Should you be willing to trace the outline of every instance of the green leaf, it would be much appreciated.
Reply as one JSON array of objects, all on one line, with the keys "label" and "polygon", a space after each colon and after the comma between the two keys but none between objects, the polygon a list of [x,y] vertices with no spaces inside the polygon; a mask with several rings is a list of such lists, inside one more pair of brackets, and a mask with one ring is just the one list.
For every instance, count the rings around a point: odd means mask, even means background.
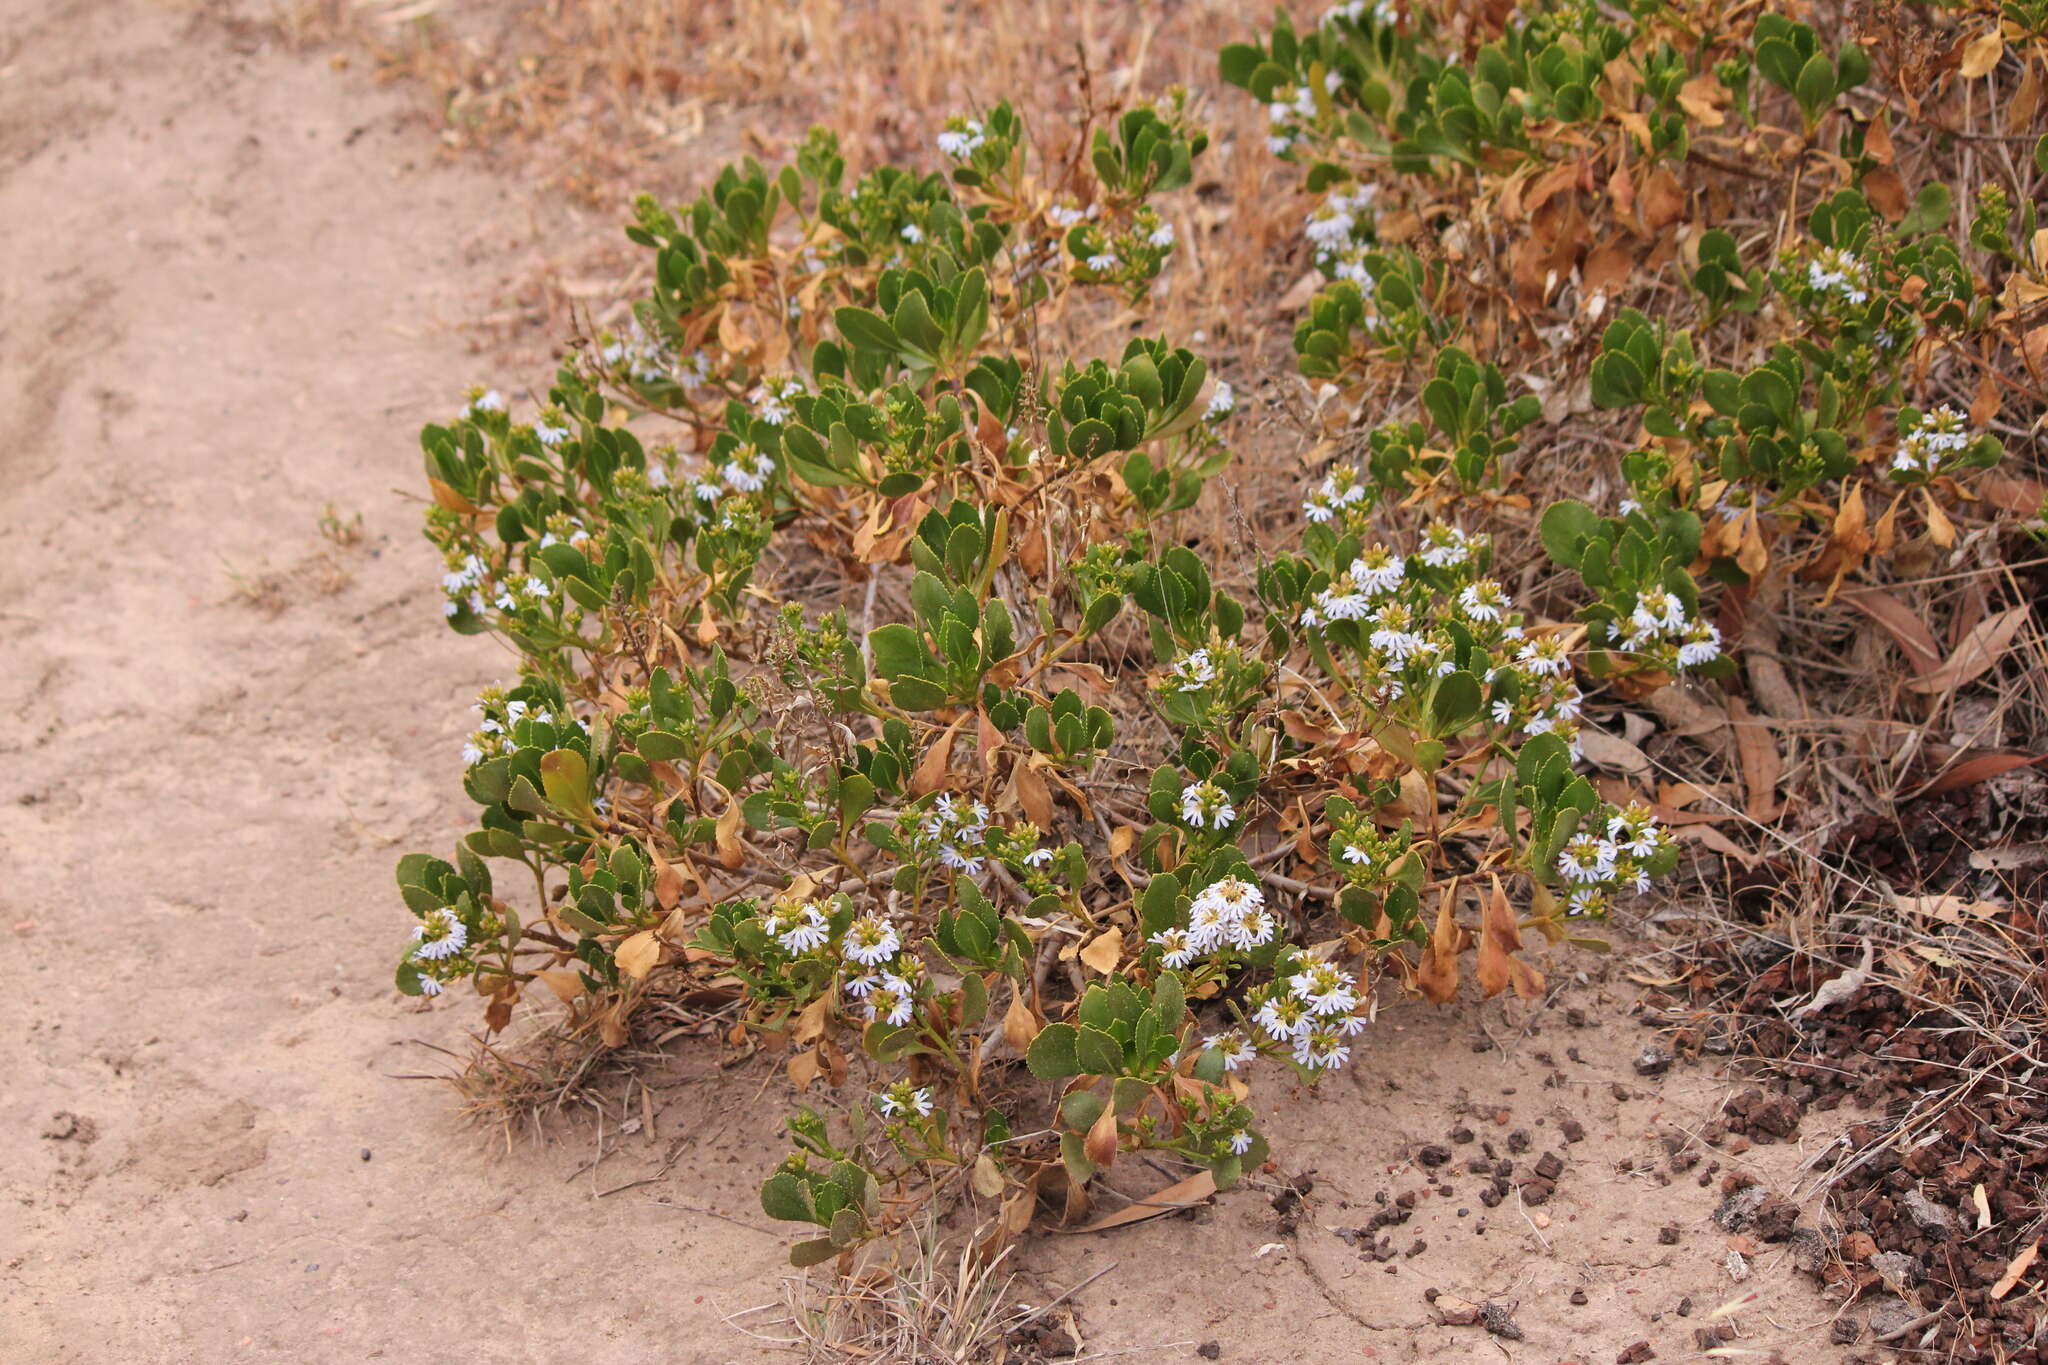
[{"label": "green leaf", "polygon": [[869,642],[876,674],[893,682],[901,678],[922,676],[928,668],[929,658],[921,638],[912,626],[902,623],[893,623],[877,628],[869,634]]},{"label": "green leaf", "polygon": [[1041,1080],[1057,1080],[1081,1073],[1083,1069],[1078,1058],[1079,1031],[1071,1024],[1057,1022],[1046,1025],[1033,1040],[1027,1052],[1027,1065],[1033,1076]]},{"label": "green leaf", "polygon": [[1060,1106],[1062,1119],[1072,1129],[1082,1132],[1087,1131],[1101,1115],[1108,1102],[1104,1095],[1088,1090],[1078,1090],[1065,1097]]},{"label": "green leaf", "polygon": [[816,1211],[809,1184],[792,1171],[783,1170],[771,1175],[761,1189],[761,1201],[764,1212],[770,1217],[783,1221],[816,1222]]},{"label": "green leaf", "polygon": [[1815,53],[1798,72],[1793,92],[1809,121],[1815,120],[1832,100],[1835,93],[1835,70],[1824,54]]},{"label": "green leaf", "polygon": [[635,749],[642,757],[652,761],[669,762],[683,758],[689,751],[684,739],[674,733],[656,729],[652,729],[643,733],[635,743]]},{"label": "green leaf", "polygon": [[830,1235],[806,1240],[792,1245],[789,1255],[791,1266],[799,1268],[805,1268],[821,1264],[838,1256],[844,1248],[835,1244]]},{"label": "green leaf", "polygon": [[1952,193],[1946,184],[1932,181],[1920,190],[1911,209],[1898,225],[1898,234],[1904,238],[1945,230],[1952,216]]},{"label": "green leaf", "polygon": [[1238,43],[1225,46],[1219,53],[1219,73],[1227,83],[1242,89],[1249,88],[1254,74],[1263,58],[1260,48],[1248,44]]},{"label": "green leaf", "polygon": [[1583,545],[1603,528],[1603,519],[1587,505],[1575,500],[1564,500],[1552,503],[1545,511],[1540,521],[1540,536],[1550,558],[1560,566],[1579,569],[1584,557]]},{"label": "green leaf", "polygon": [[835,314],[835,321],[842,336],[858,350],[893,355],[901,349],[900,339],[892,326],[876,312],[863,308],[847,306],[838,309]]},{"label": "green leaf", "polygon": [[914,289],[905,292],[891,321],[894,330],[908,347],[928,357],[936,357],[944,343],[944,334],[932,318],[924,294]]},{"label": "green leaf", "polygon": [[1591,373],[1591,395],[1596,405],[1604,409],[1616,409],[1632,405],[1642,400],[1645,382],[1642,371],[1628,355],[1617,351],[1603,352],[1595,361]]},{"label": "green leaf", "polygon": [[1083,460],[1092,459],[1116,447],[1116,433],[1108,424],[1098,419],[1088,418],[1074,424],[1067,434],[1068,453],[1074,458]]},{"label": "green leaf", "polygon": [[907,712],[930,711],[946,705],[950,697],[945,688],[922,678],[906,675],[893,680],[890,685],[890,695],[895,705]]},{"label": "green leaf", "polygon": [[570,749],[557,749],[543,756],[540,763],[543,787],[548,802],[557,809],[578,819],[594,820],[595,813],[591,806],[589,766],[581,753]]},{"label": "green leaf", "polygon": [[1078,1029],[1075,1043],[1077,1064],[1082,1074],[1117,1075],[1123,1071],[1125,1063],[1124,1048],[1113,1034],[1091,1025],[1084,1025]]}]

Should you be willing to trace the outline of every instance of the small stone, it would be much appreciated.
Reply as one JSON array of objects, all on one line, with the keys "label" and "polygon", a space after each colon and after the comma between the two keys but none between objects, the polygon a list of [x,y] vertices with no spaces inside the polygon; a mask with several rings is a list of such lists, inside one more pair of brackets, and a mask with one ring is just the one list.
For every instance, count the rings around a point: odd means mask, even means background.
[{"label": "small stone", "polygon": [[1490,1300],[1481,1306],[1481,1322],[1491,1335],[1504,1339],[1518,1341],[1524,1339],[1525,1333],[1513,1319],[1507,1304]]},{"label": "small stone", "polygon": [[1725,1231],[1735,1233],[1747,1231],[1755,1222],[1757,1211],[1770,1196],[1768,1190],[1760,1185],[1750,1185],[1735,1191],[1727,1197],[1712,1215],[1715,1223]]},{"label": "small stone", "polygon": [[1616,1356],[1616,1365],[1637,1365],[1655,1358],[1655,1353],[1647,1340],[1640,1340],[1625,1349]]},{"label": "small stone", "polygon": [[1793,1231],[1787,1243],[1795,1268],[1803,1273],[1811,1275],[1820,1274],[1827,1262],[1828,1248],[1826,1238],[1814,1229],[1800,1228]]},{"label": "small stone", "polygon": [[1452,1294],[1439,1294],[1434,1301],[1435,1308],[1443,1325],[1458,1326],[1468,1326],[1479,1323],[1482,1311],[1481,1305]]},{"label": "small stone", "polygon": [[1680,1240],[1680,1230],[1675,1226],[1667,1226],[1659,1228],[1658,1239],[1660,1245],[1677,1245]]},{"label": "small stone", "polygon": [[1516,1129],[1509,1134],[1507,1140],[1507,1147],[1510,1153],[1519,1154],[1527,1152],[1531,1145],[1531,1138],[1526,1130]]},{"label": "small stone", "polygon": [[1748,1122],[1753,1133],[1767,1135],[1778,1138],[1788,1138],[1796,1134],[1802,1116],[1800,1106],[1788,1096],[1771,1097],[1752,1107],[1748,1115]]},{"label": "small stone", "polygon": [[1417,1154],[1418,1163],[1427,1168],[1436,1168],[1444,1165],[1451,1160],[1452,1154],[1449,1148],[1440,1144],[1427,1144]]},{"label": "small stone", "polygon": [[1222,1355],[1219,1341],[1212,1340],[1203,1343],[1197,1347],[1196,1354],[1205,1360],[1216,1360]]},{"label": "small stone", "polygon": [[361,1149],[359,1155],[361,1161],[367,1163],[372,1159],[372,1150],[366,1147]]},{"label": "small stone", "polygon": [[1584,1126],[1580,1121],[1574,1118],[1566,1118],[1560,1121],[1559,1130],[1567,1142],[1574,1143],[1582,1141],[1587,1133]]},{"label": "small stone", "polygon": [[1555,1192],[1555,1187],[1552,1182],[1539,1178],[1532,1178],[1522,1184],[1522,1197],[1524,1202],[1531,1206],[1537,1206],[1548,1202]]},{"label": "small stone", "polygon": [[1880,1275],[1888,1287],[1896,1292],[1902,1292],[1917,1283],[1921,1271],[1918,1259],[1909,1254],[1896,1251],[1885,1251],[1872,1256],[1869,1261],[1870,1267]]},{"label": "small stone", "polygon": [[1574,1289],[1569,1297],[1569,1302],[1574,1306],[1585,1306],[1588,1301],[1588,1297],[1584,1289]]},{"label": "small stone", "polygon": [[1755,1211],[1754,1222],[1758,1235],[1766,1242],[1781,1242],[1787,1240],[1795,1229],[1799,1215],[1798,1205],[1787,1199],[1774,1194],[1764,1199]]},{"label": "small stone", "polygon": [[1900,1197],[1900,1203],[1908,1216],[1921,1234],[1935,1241],[1944,1241],[1953,1236],[1957,1228],[1957,1218],[1952,1210],[1930,1200],[1918,1189],[1910,1188]]},{"label": "small stone", "polygon": [[1461,1125],[1450,1132],[1448,1136],[1451,1142],[1461,1145],[1468,1144],[1475,1140],[1475,1134],[1472,1129]]},{"label": "small stone", "polygon": [[1689,1317],[1694,1309],[1693,1299],[1688,1295],[1681,1298],[1674,1310],[1678,1317]]},{"label": "small stone", "polygon": [[1544,1179],[1555,1182],[1564,1170],[1563,1160],[1554,1152],[1547,1152],[1539,1158],[1534,1167],[1535,1174]]},{"label": "small stone", "polygon": [[1421,1254],[1427,1249],[1427,1243],[1425,1239],[1417,1238],[1403,1255],[1407,1258],[1412,1258]]},{"label": "small stone", "polygon": [[1875,1335],[1880,1337],[1902,1330],[1920,1317],[1922,1311],[1898,1296],[1888,1296],[1880,1299],[1873,1305],[1867,1319],[1869,1330]]},{"label": "small stone", "polygon": [[1670,1051],[1657,1044],[1651,1044],[1644,1047],[1634,1060],[1634,1068],[1637,1074],[1647,1077],[1660,1076],[1669,1070],[1675,1059]]},{"label": "small stone", "polygon": [[1832,1324],[1830,1330],[1831,1344],[1842,1345],[1852,1344],[1858,1340],[1861,1334],[1860,1324],[1852,1317],[1845,1316],[1836,1319]]}]

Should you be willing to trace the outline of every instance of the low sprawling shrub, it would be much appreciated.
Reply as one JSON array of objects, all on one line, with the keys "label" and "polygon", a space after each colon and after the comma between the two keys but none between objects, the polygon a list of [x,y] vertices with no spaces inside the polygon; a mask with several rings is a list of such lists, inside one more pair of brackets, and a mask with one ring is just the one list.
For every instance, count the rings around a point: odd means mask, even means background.
[{"label": "low sprawling shrub", "polygon": [[[1578,773],[1582,677],[1641,692],[1734,669],[1707,595],[1793,564],[1832,586],[1905,540],[1949,537],[1971,473],[1999,460],[1995,392],[1959,411],[1938,396],[1963,348],[2010,344],[2013,311],[2040,303],[2043,240],[1987,186],[1966,243],[1949,239],[1947,191],[1905,196],[1863,51],[1769,12],[1724,31],[1672,6],[1536,5],[1485,31],[1408,6],[1352,4],[1221,54],[1221,74],[1268,104],[1272,151],[1305,166],[1307,253],[1326,280],[1293,335],[1301,375],[1333,393],[1339,459],[1305,473],[1299,518],[1276,544],[1238,516],[1191,517],[1237,452],[1231,388],[1176,339],[1142,334],[1148,302],[1177,254],[1176,204],[1208,142],[1178,93],[1081,132],[1082,155],[1048,166],[1008,105],[935,128],[931,171],[881,165],[851,180],[834,137],[814,131],[789,166],[731,165],[690,205],[639,204],[628,237],[652,254],[651,287],[626,328],[581,343],[531,410],[487,389],[422,436],[450,625],[512,645],[520,676],[483,696],[462,763],[478,822],[449,860],[413,853],[397,875],[418,924],[397,969],[405,993],[474,989],[495,1029],[537,984],[565,1004],[570,1026],[616,1044],[651,997],[727,1010],[728,1038],[781,1052],[794,1089],[859,1087],[833,1118],[800,1103],[762,1201],[773,1216],[815,1227],[794,1259],[820,1263],[901,1228],[936,1195],[989,1201],[1010,1236],[1044,1203],[1077,1214],[1094,1173],[1136,1149],[1175,1152],[1226,1186],[1267,1155],[1253,1085],[1262,1074],[1310,1083],[1352,1060],[1386,980],[1438,1002],[1456,994],[1466,949],[1483,993],[1541,991],[1522,933],[1561,942],[1677,866],[1679,848],[1653,812]],[[1617,432],[1613,510],[1566,498],[1538,513],[1522,483],[1533,440],[1573,417]],[[1703,216],[1730,202],[1731,157],[1790,182],[1772,232],[1706,229]],[[1536,574],[1500,549],[1538,544],[1567,571],[1522,605]]]}]

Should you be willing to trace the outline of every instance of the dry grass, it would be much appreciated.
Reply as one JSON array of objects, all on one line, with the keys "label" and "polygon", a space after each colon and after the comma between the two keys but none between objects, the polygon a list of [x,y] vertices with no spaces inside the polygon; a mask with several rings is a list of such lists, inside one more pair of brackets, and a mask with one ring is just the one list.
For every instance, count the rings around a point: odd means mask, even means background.
[{"label": "dry grass", "polygon": [[[291,37],[367,51],[383,75],[431,90],[451,149],[487,154],[515,168],[541,190],[623,220],[632,193],[645,190],[670,200],[695,191],[729,158],[784,156],[813,124],[830,124],[855,171],[886,161],[926,161],[943,118],[1007,98],[1024,114],[1050,165],[1069,157],[1095,124],[1174,85],[1188,85],[1214,138],[1193,193],[1179,197],[1181,250],[1147,313],[1147,328],[1191,340],[1223,367],[1285,347],[1293,321],[1275,302],[1302,269],[1292,171],[1266,154],[1262,111],[1216,78],[1217,49],[1252,34],[1271,14],[1260,0],[1204,0],[1170,7],[1116,3],[944,3],[940,0],[706,0],[557,0],[530,6],[456,0],[305,0],[284,23]],[[513,312],[565,336],[572,305],[594,308],[599,324],[637,291],[640,258],[608,231],[601,254],[559,263],[523,294]],[[1100,317],[1094,350],[1118,349],[1132,315]]]},{"label": "dry grass", "polygon": [[[781,1348],[810,1365],[835,1365],[852,1360],[868,1365],[979,1365],[1000,1361],[1026,1362],[1073,1355],[1082,1348],[1069,1302],[1082,1288],[1115,1267],[1113,1263],[1040,1306],[1021,1302],[1015,1276],[1005,1267],[1010,1248],[989,1259],[975,1254],[972,1237],[955,1246],[934,1221],[926,1220],[914,1239],[904,1238],[899,1261],[835,1281],[829,1290],[801,1276],[784,1279],[782,1302],[742,1311],[727,1321],[757,1341]],[[748,1321],[763,1313],[775,1315],[755,1325]]]}]

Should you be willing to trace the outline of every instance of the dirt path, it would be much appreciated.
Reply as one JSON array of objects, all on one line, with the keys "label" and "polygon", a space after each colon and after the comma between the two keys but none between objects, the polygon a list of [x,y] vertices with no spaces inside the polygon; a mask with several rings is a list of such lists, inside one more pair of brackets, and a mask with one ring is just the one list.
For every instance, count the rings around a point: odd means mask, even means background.
[{"label": "dirt path", "polygon": [[[490,645],[455,638],[438,623],[433,556],[398,494],[419,478],[414,432],[487,371],[452,324],[478,314],[498,272],[527,253],[533,233],[520,187],[442,165],[411,99],[272,44],[257,27],[171,4],[7,0],[0,31],[0,410],[9,413],[0,591],[0,925],[11,970],[0,1008],[7,1077],[0,1089],[0,1359],[15,1361],[353,1360],[456,1348],[472,1360],[714,1359],[715,1314],[746,1306],[729,1291],[779,1263],[781,1241],[623,1196],[596,1205],[563,1151],[487,1151],[442,1086],[388,1081],[436,1060],[408,1039],[456,1045],[475,1014],[468,1001],[421,1013],[391,992],[388,965],[403,930],[388,881],[398,851],[452,841],[461,811],[452,776],[468,699],[505,667]],[[324,505],[366,520],[362,545],[336,548],[316,526]],[[710,1227],[717,1230],[716,1271],[687,1293],[680,1281]]]},{"label": "dirt path", "polygon": [[[0,925],[13,973],[0,1002],[7,1077],[0,1095],[0,1358],[10,1362],[356,1361],[449,1352],[477,1361],[750,1361],[771,1355],[718,1320],[772,1296],[785,1242],[752,1205],[784,1094],[770,1067],[658,1078],[657,1133],[634,1133],[598,1171],[582,1169],[607,1135],[590,1122],[504,1152],[464,1125],[446,1088],[389,1079],[434,1066],[424,1043],[461,1047],[474,1002],[416,1007],[391,991],[388,966],[406,922],[389,884],[398,851],[447,845],[463,826],[454,762],[470,697],[509,661],[440,627],[432,552],[415,535],[413,433],[475,382],[541,378],[546,354],[478,357],[460,330],[542,235],[523,187],[442,163],[411,98],[277,45],[218,10],[100,0],[0,0],[0,409],[10,416],[0,503],[11,533],[0,570]],[[1614,1018],[1547,1064],[1495,1007],[1389,1023],[1354,1083],[1314,1104],[1283,1103],[1275,1137],[1288,1171],[1317,1167],[1317,1193],[1290,1221],[1256,1191],[1231,1195],[1194,1230],[1169,1219],[1113,1238],[1049,1239],[1027,1252],[1034,1294],[1119,1262],[1080,1302],[1089,1347],[1176,1361],[1210,1339],[1227,1360],[1335,1360],[1606,1359],[1650,1336],[1664,1359],[1696,1347],[1673,1305],[1731,1297],[1711,1188],[1658,1178],[1659,1133],[1706,1122],[1728,1084],[1696,1075],[1681,1092],[1640,1086],[1626,1065],[1641,1036]],[[1387,1236],[1434,1249],[1383,1263],[1336,1234],[1430,1177],[1418,1154],[1463,1120],[1494,1142],[1526,1123],[1542,1145],[1574,1114],[1593,1129],[1542,1219],[1440,1196]],[[1435,1323],[1422,1287],[1522,1300],[1523,1344]],[[1777,1277],[1758,1276],[1784,1322],[1812,1324],[1827,1312]],[[324,506],[365,518],[360,545],[334,545],[317,528]],[[1814,1339],[1749,1317],[1754,1345]],[[1478,1194],[1461,1145],[1442,1183]],[[1780,1147],[1758,1171],[1787,1180],[1799,1152]],[[1483,1027],[1511,1033],[1506,1050],[1471,1053]],[[678,1179],[633,1186],[679,1152]]]}]

